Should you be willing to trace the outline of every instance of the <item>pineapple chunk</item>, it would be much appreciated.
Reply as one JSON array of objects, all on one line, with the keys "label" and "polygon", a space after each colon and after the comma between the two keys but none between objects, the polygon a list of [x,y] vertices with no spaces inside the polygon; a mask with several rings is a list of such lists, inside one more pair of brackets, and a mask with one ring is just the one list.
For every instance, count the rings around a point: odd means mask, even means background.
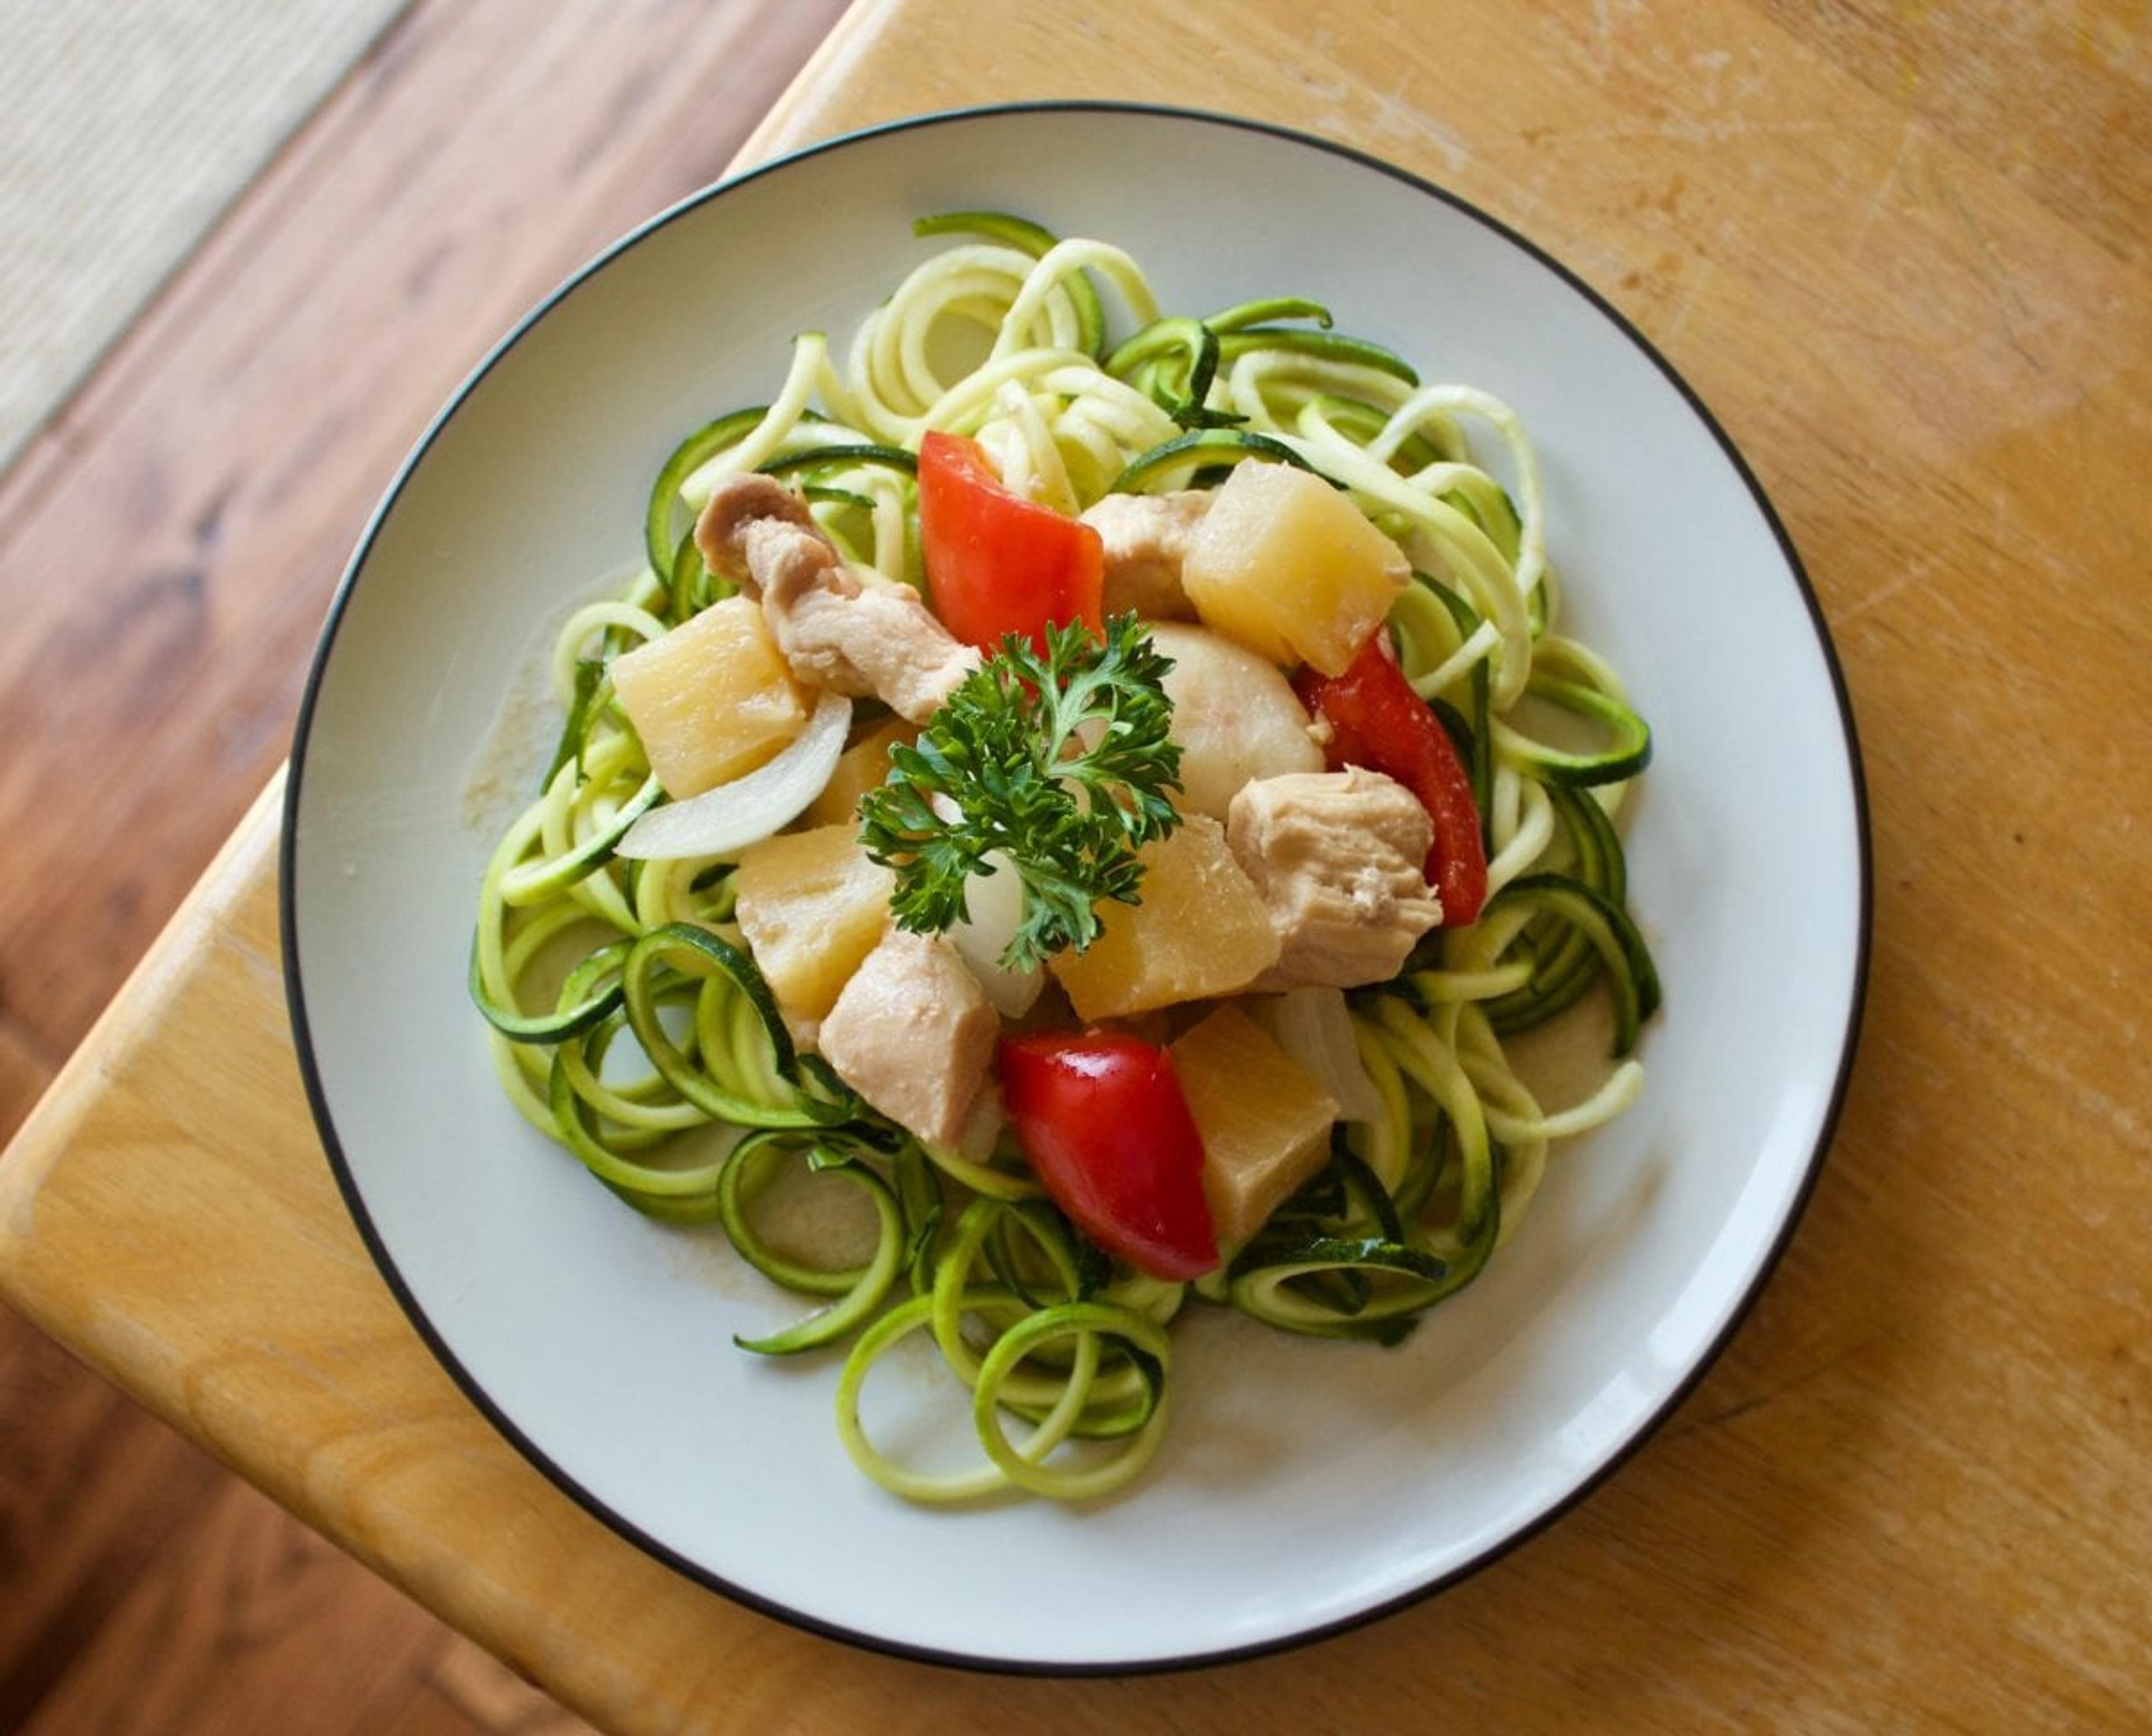
[{"label": "pineapple chunk", "polygon": [[811,708],[810,698],[794,678],[758,604],[742,596],[719,600],[662,636],[615,657],[609,667],[619,701],[644,746],[652,769],[667,794],[678,799],[693,796],[752,771],[771,759],[804,728]]},{"label": "pineapple chunk", "polygon": [[1184,588],[1203,622],[1282,667],[1305,661],[1326,675],[1338,675],[1383,619],[1411,574],[1400,549],[1368,521],[1347,496],[1316,475],[1283,464],[1246,461],[1237,466],[1216,493],[1192,536],[1181,574]]},{"label": "pineapple chunk", "polygon": [[735,914],[759,967],[788,1020],[798,1025],[827,1016],[848,979],[881,938],[887,920],[893,874],[869,859],[858,844],[855,825],[850,822],[776,835],[743,850],[737,871]]},{"label": "pineapple chunk", "polygon": [[1190,1000],[1222,996],[1244,989],[1277,960],[1280,944],[1260,895],[1231,851],[1220,824],[1203,815],[1188,815],[1180,830],[1142,849],[1145,871],[1138,906],[1103,902],[1099,909],[1104,931],[1085,952],[1056,954],[1049,964],[1079,1018],[1092,1023]]},{"label": "pineapple chunk", "polygon": [[1321,1169],[1327,1156],[1330,1129],[1339,1115],[1339,1104],[1240,1008],[1228,1003],[1216,1009],[1170,1046],[1173,1067],[1205,1145],[1203,1184],[1221,1249],[1230,1250],[1249,1240],[1284,1200]]},{"label": "pineapple chunk", "polygon": [[900,717],[892,716],[845,749],[823,791],[800,816],[803,824],[809,826],[856,823],[858,804],[863,794],[883,784],[890,767],[890,749],[898,742],[910,744],[916,739],[919,728]]}]

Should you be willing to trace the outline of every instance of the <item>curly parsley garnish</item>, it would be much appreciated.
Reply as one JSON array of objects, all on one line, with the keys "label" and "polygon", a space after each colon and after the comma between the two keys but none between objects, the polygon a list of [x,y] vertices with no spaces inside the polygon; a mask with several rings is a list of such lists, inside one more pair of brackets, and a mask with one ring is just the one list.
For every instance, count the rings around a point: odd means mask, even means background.
[{"label": "curly parsley garnish", "polygon": [[1015,634],[957,686],[911,746],[894,746],[888,780],[861,800],[861,843],[870,858],[896,871],[892,908],[900,927],[935,933],[964,918],[967,878],[997,871],[987,855],[1002,851],[1023,883],[1022,921],[999,962],[1007,970],[1026,970],[1059,950],[1086,948],[1101,930],[1094,905],[1105,898],[1134,905],[1143,873],[1138,847],[1174,830],[1180,818],[1165,791],[1177,788],[1180,748],[1167,738],[1172,709],[1161,683],[1172,662],[1156,650],[1132,614],[1109,622],[1103,642],[1080,622],[1045,627],[1043,653]]}]

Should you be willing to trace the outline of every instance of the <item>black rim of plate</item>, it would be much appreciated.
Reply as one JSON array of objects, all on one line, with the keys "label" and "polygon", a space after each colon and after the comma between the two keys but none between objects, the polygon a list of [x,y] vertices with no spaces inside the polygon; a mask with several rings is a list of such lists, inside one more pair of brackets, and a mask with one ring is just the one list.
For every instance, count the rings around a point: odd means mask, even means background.
[{"label": "black rim of plate", "polygon": [[[363,530],[332,602],[302,698],[285,792],[279,860],[280,923],[287,1002],[300,1069],[314,1119],[343,1200],[379,1272],[421,1339],[476,1409],[545,1477],[620,1536],[695,1582],[794,1627],[889,1655],[976,1670],[1045,1676],[1134,1675],[1218,1665],[1298,1647],[1377,1622],[1466,1578],[1538,1534],[1590,1495],[1653,1434],[1718,1359],[1752,1308],[1802,1221],[1845,1105],[1865,1007],[1872,925],[1871,844],[1866,790],[1850,698],[1818,597],[1789,536],[1747,461],[1694,390],[1649,340],[1595,289],[1537,244],[1464,199],[1396,165],[1332,140],[1266,121],[1192,108],[1134,103],[1068,100],[982,105],[917,115],[842,135],[771,160],[697,192],[636,227],[564,280],[499,341],[449,398],[407,454]],[[535,324],[614,259],[666,226],[742,186],[810,160],[860,148],[893,135],[1029,114],[1122,116],[1223,128],[1261,135],[1335,157],[1404,185],[1483,225],[1562,280],[1654,365],[1713,439],[1769,527],[1806,607],[1835,699],[1845,744],[1857,844],[1858,922],[1852,981],[1837,1069],[1816,1140],[1782,1225],[1723,1327],[1663,1401],[1599,1465],[1545,1509],[1465,1563],[1366,1610],[1246,1646],[1164,1657],[1075,1662],[999,1658],[904,1642],[831,1622],[765,1597],[688,1558],[621,1516],[563,1471],[503,1410],[450,1350],[396,1267],[373,1221],[338,1137],[310,1034],[299,956],[297,886],[299,814],[309,737],[339,627],[375,541],[414,470],[472,392]]]}]

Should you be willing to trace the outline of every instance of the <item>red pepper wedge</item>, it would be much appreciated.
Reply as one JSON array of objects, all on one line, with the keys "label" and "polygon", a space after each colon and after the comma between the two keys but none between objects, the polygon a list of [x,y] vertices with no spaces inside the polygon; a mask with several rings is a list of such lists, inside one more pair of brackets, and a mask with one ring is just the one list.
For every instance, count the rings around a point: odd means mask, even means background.
[{"label": "red pepper wedge", "polygon": [[1124,1033],[1013,1033],[999,1041],[998,1065],[1005,1105],[1030,1166],[1051,1199],[1102,1249],[1148,1274],[1171,1282],[1186,1282],[1214,1269],[1220,1263],[1214,1222],[1201,1180],[1205,1159],[1202,1140],[1166,1051]]},{"label": "red pepper wedge", "polygon": [[1390,652],[1387,634],[1379,628],[1363,644],[1343,673],[1332,678],[1304,667],[1293,683],[1301,702],[1330,727],[1325,759],[1332,770],[1355,764],[1390,776],[1413,793],[1429,815],[1434,835],[1424,872],[1442,900],[1444,926],[1464,926],[1476,920],[1487,896],[1487,865],[1484,837],[1470,778],[1452,740],[1430,708],[1414,690]]},{"label": "red pepper wedge", "polygon": [[1004,489],[977,442],[935,430],[923,436],[918,458],[919,524],[922,552],[934,612],[957,637],[987,652],[998,650],[1006,634],[1018,633],[1042,647],[1045,625],[1079,622],[1103,633],[1104,546],[1095,528]]}]

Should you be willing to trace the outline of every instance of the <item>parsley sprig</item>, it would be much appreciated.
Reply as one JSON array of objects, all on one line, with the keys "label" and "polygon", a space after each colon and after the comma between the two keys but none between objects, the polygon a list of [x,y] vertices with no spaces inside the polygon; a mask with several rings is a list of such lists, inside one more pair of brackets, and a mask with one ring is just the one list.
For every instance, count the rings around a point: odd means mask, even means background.
[{"label": "parsley sprig", "polygon": [[1094,906],[1103,899],[1136,904],[1143,872],[1138,847],[1174,830],[1180,818],[1165,791],[1177,788],[1180,748],[1167,739],[1172,708],[1161,683],[1172,662],[1156,650],[1133,614],[1109,621],[1103,641],[1080,623],[1047,626],[1043,651],[1015,634],[956,688],[912,746],[894,746],[887,781],[861,800],[861,842],[869,856],[896,871],[891,906],[900,927],[935,933],[963,919],[967,877],[997,871],[987,855],[1002,851],[1023,883],[1022,920],[1000,961],[1004,969],[1025,970],[1062,949],[1085,949],[1101,931]]}]

